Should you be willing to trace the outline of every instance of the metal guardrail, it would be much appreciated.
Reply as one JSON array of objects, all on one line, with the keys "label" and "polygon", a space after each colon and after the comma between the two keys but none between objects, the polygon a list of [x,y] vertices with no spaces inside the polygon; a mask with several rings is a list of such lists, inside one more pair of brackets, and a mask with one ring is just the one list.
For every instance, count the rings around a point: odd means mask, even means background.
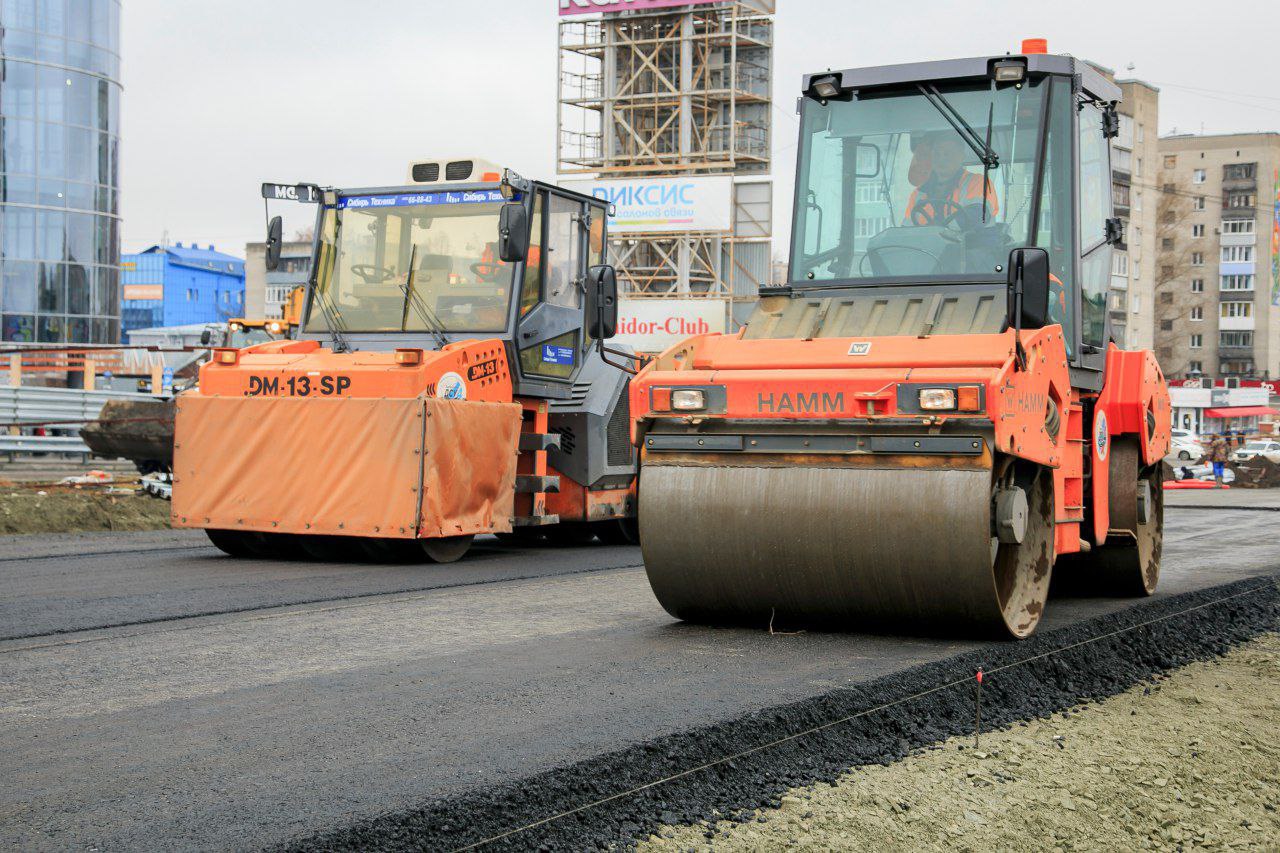
[{"label": "metal guardrail", "polygon": [[[142,400],[155,399],[151,395],[127,392],[102,391],[26,386],[0,386],[0,423],[20,425],[24,423],[37,424],[60,421],[59,429],[74,430],[76,424],[96,420],[107,400]],[[77,435],[61,435],[45,436],[5,434],[6,430],[0,428],[0,453],[28,453],[39,452],[90,453],[89,449]]]},{"label": "metal guardrail", "polygon": [[0,434],[0,453],[78,453],[89,454],[89,449],[79,436],[31,436],[21,435],[17,436]]}]

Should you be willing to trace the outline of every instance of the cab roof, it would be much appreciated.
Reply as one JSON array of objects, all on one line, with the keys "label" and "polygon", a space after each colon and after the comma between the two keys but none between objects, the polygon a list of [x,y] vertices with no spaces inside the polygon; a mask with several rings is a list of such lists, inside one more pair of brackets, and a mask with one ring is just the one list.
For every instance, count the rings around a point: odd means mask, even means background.
[{"label": "cab roof", "polygon": [[841,87],[855,89],[897,86],[920,82],[979,80],[990,79],[993,62],[1006,60],[1021,60],[1026,62],[1028,74],[1057,74],[1078,77],[1085,92],[1101,101],[1109,102],[1121,100],[1120,87],[1105,77],[1090,65],[1071,56],[1051,54],[1009,54],[1003,55],[909,63],[817,72],[803,75],[801,91],[808,92],[813,78],[838,74]]}]

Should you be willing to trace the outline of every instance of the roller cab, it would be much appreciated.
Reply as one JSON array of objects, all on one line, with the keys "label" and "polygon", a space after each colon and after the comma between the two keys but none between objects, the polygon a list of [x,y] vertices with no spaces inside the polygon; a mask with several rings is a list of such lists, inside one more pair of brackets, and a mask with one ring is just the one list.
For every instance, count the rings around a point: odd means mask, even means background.
[{"label": "roller cab", "polygon": [[[240,556],[457,560],[479,533],[530,540],[626,539],[633,529],[635,454],[626,434],[626,372],[603,361],[587,333],[582,283],[592,268],[605,269],[605,206],[600,200],[541,184],[476,159],[414,162],[406,186],[345,190],[304,185],[264,185],[264,197],[309,201],[318,207],[312,271],[294,339],[217,348],[201,372],[199,387],[180,396],[176,412],[174,526],[204,528],[218,547]],[[278,218],[269,225],[267,260],[270,268],[281,228]]]},{"label": "roller cab", "polygon": [[1033,632],[1044,612],[1055,567],[1092,588],[1147,594],[1156,587],[1162,522],[1159,465],[1168,443],[1169,405],[1165,383],[1151,353],[1123,351],[1112,342],[1105,307],[1112,247],[1121,237],[1110,207],[1109,136],[1114,134],[1116,86],[1068,57],[1027,54],[827,72],[804,79],[796,199],[788,284],[765,289],[743,331],[688,339],[649,364],[632,383],[633,437],[641,453],[640,528],[648,577],[662,606],[679,618],[700,621],[1025,637]]}]

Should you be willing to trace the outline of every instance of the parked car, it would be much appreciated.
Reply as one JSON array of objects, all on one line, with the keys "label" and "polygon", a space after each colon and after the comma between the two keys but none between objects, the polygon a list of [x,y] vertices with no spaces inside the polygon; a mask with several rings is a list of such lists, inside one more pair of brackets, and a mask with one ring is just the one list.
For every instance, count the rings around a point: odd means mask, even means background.
[{"label": "parked car", "polygon": [[[1174,430],[1168,455],[1175,458],[1181,462],[1197,461],[1205,454],[1205,448],[1194,435],[1184,430]],[[1180,436],[1176,433],[1184,433]]]},{"label": "parked car", "polygon": [[1176,428],[1171,429],[1171,437],[1176,440],[1180,438],[1187,439],[1194,442],[1201,443],[1201,440],[1198,434],[1191,430]]},{"label": "parked car", "polygon": [[1231,457],[1234,462],[1243,462],[1260,454],[1265,456],[1272,461],[1280,461],[1280,441],[1270,440],[1249,441],[1242,447],[1234,452]]}]

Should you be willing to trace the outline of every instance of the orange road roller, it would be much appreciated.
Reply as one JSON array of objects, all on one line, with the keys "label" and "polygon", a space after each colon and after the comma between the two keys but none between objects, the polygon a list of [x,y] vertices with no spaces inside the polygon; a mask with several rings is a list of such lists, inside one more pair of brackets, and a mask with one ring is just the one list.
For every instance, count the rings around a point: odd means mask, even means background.
[{"label": "orange road roller", "polygon": [[1118,129],[1118,86],[1075,58],[1044,53],[1033,42],[1020,54],[821,72],[803,78],[796,201],[787,284],[766,288],[741,332],[692,337],[660,354],[630,384],[634,439],[641,455],[638,522],[646,570],[657,599],[674,616],[689,621],[919,633],[982,633],[1026,638],[1044,614],[1053,575],[1095,594],[1148,595],[1157,588],[1162,538],[1162,461],[1170,442],[1170,405],[1166,382],[1151,352],[1122,349],[1106,303],[1114,253],[1124,250],[1122,228],[1112,209],[1110,144]]}]

